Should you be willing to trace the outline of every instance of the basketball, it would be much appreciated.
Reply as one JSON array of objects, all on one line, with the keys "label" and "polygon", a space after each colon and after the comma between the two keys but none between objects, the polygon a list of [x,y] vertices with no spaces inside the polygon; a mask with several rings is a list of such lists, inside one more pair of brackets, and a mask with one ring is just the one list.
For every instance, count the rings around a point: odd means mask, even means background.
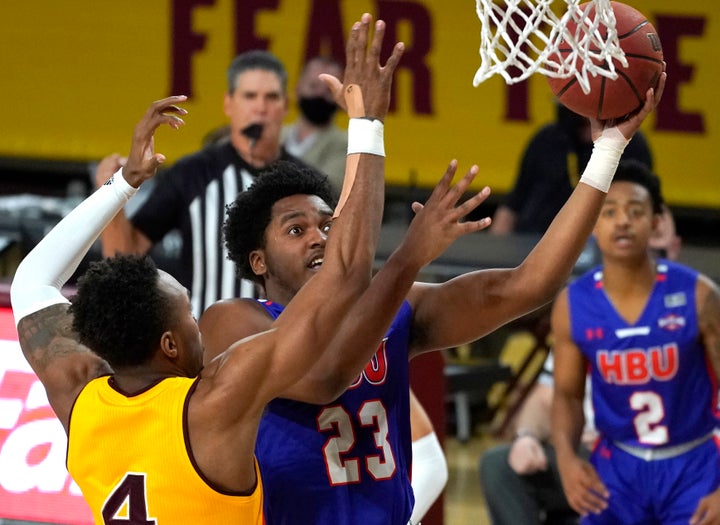
[{"label": "basketball", "polygon": [[[547,79],[553,93],[561,103],[574,112],[587,117],[603,120],[623,117],[641,107],[645,100],[645,94],[650,87],[656,87],[663,68],[663,52],[656,30],[643,14],[628,5],[612,1],[611,5],[616,19],[616,27],[620,45],[628,62],[628,68],[624,67],[619,62],[615,63],[618,79],[612,80],[600,75],[595,76],[589,75],[590,92],[585,95],[576,77]],[[594,16],[594,4],[589,2],[579,6],[590,16]],[[561,44],[559,50],[564,58],[571,50],[570,46]],[[575,35],[575,24],[571,21],[567,26],[570,33]],[[607,30],[604,27],[600,29],[605,40]]]}]

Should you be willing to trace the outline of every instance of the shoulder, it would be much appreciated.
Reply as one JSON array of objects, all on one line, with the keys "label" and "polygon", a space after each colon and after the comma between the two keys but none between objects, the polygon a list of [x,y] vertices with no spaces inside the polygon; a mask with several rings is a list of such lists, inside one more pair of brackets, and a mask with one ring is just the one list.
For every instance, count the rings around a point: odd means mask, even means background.
[{"label": "shoulder", "polygon": [[[716,283],[706,276],[700,273],[696,287],[696,304],[698,328],[702,336],[706,348],[711,350],[713,356],[720,348],[720,291]],[[717,372],[720,376],[720,371]]]},{"label": "shoulder", "polygon": [[720,299],[720,290],[715,282],[706,275],[698,273],[697,278],[696,291],[698,304],[702,306],[708,304],[708,302],[717,304]]},{"label": "shoulder", "polygon": [[666,260],[662,260],[658,262],[658,267],[667,271],[673,272],[676,274],[686,276],[691,278],[696,279],[700,277],[700,273],[695,269],[691,267],[681,263],[674,261]]},{"label": "shoulder", "polygon": [[199,323],[201,331],[205,331],[205,329],[213,329],[228,322],[232,322],[236,324],[244,324],[253,323],[259,319],[271,318],[268,312],[262,305],[262,304],[254,299],[242,298],[236,298],[218,301],[207,308],[200,318]]},{"label": "shoulder", "polygon": [[237,341],[267,330],[271,327],[273,320],[268,311],[259,303],[253,299],[228,299],[213,304],[204,312],[198,323],[203,339],[205,350],[205,363],[207,363],[226,350]]},{"label": "shoulder", "polygon": [[603,271],[603,266],[595,266],[581,274],[569,284],[567,285],[566,290],[570,293],[584,292],[591,288],[595,287],[595,283],[600,281],[602,279]]}]

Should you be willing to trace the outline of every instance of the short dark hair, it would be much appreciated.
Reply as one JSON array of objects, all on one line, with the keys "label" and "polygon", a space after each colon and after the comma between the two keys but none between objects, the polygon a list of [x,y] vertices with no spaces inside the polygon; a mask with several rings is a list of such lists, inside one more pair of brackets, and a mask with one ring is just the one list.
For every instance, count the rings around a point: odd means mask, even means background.
[{"label": "short dark hair", "polygon": [[275,73],[279,79],[284,93],[287,92],[288,75],[285,67],[281,61],[273,54],[264,50],[252,50],[237,55],[233,60],[227,70],[227,75],[228,93],[232,94],[237,87],[237,79],[240,74],[246,71],[259,69]]},{"label": "short dark hair", "polygon": [[333,209],[335,205],[335,196],[327,177],[311,168],[292,162],[280,160],[261,171],[256,180],[247,191],[239,193],[235,201],[227,207],[223,231],[229,259],[235,262],[239,276],[263,285],[263,277],[255,275],[250,266],[249,256],[252,251],[265,246],[265,232],[270,222],[273,204],[284,198],[295,195],[313,195],[319,197]]},{"label": "short dark hair", "polygon": [[648,191],[651,201],[653,213],[660,214],[663,212],[663,206],[664,202],[662,197],[660,180],[646,164],[634,159],[629,159],[620,161],[612,182],[630,182],[642,186]]},{"label": "short dark hair", "polygon": [[70,311],[73,315],[73,327],[81,342],[109,363],[112,367],[135,366],[148,362],[156,350],[161,336],[173,319],[169,297],[159,289],[159,271],[150,256],[119,255],[115,257],[92,262],[86,272],[78,280],[77,294],[73,297]]}]

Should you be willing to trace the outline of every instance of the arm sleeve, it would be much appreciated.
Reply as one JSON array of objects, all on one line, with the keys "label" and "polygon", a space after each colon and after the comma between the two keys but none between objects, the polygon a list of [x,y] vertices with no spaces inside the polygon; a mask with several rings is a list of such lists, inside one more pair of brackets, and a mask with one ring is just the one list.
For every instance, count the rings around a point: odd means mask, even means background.
[{"label": "arm sleeve", "polygon": [[56,225],[25,258],[18,267],[11,286],[11,302],[15,319],[17,324],[23,317],[54,304],[69,303],[59,291],[77,268],[85,255],[104,228],[137,190],[128,184],[121,175],[120,169],[110,180],[81,203]]},{"label": "arm sleeve", "polygon": [[415,498],[415,502],[411,518],[412,524],[418,524],[442,492],[448,480],[448,468],[445,456],[436,434],[432,432],[412,442],[413,459],[412,464],[412,477],[411,484]]}]

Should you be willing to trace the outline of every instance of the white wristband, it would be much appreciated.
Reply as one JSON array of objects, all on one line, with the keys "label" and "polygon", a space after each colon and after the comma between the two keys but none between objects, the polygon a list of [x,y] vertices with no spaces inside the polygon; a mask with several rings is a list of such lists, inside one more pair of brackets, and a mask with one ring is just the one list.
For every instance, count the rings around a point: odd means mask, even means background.
[{"label": "white wristband", "polygon": [[385,157],[384,142],[384,124],[379,120],[371,120],[363,118],[350,118],[348,128],[348,145],[347,154],[366,153]]},{"label": "white wristband", "polygon": [[593,151],[590,159],[581,177],[579,182],[585,183],[605,193],[607,193],[613,178],[623,152],[626,146],[629,142],[620,131],[615,128],[604,129],[602,134],[594,143]]}]

